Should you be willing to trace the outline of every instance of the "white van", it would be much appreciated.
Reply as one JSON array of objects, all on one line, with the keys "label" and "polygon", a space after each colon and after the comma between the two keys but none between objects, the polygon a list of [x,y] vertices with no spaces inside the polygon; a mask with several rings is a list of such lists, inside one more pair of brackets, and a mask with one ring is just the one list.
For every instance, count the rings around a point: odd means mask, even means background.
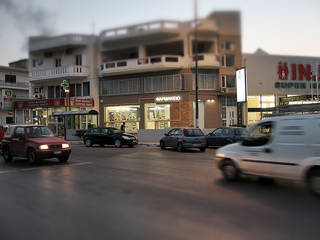
[{"label": "white van", "polygon": [[247,174],[267,177],[300,180],[306,183],[312,193],[320,196],[320,114],[307,114],[305,115],[296,115],[276,117],[261,121],[249,128],[249,136],[241,143],[231,144],[217,150],[215,158],[218,168],[222,170],[224,177],[228,180],[236,180],[242,174]]}]

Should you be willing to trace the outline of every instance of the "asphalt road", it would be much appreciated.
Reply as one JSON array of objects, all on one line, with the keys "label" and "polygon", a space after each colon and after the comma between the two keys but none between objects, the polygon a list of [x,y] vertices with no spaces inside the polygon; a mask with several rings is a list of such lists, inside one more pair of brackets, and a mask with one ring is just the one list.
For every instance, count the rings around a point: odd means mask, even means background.
[{"label": "asphalt road", "polygon": [[219,171],[215,168],[212,158],[214,150],[210,149],[204,153],[193,151],[181,153],[171,150],[161,150],[155,147],[139,146],[133,149],[128,148],[98,147],[88,148],[75,144],[69,163],[61,165],[53,161],[31,166],[21,159],[9,164],[0,161],[0,240],[30,239],[34,240],[61,239],[135,239],[139,240],[146,239],[202,239],[260,239],[319,239],[320,200],[312,196],[300,185],[282,181],[270,182],[261,182],[254,178],[246,178],[236,183],[228,183],[223,180]]}]

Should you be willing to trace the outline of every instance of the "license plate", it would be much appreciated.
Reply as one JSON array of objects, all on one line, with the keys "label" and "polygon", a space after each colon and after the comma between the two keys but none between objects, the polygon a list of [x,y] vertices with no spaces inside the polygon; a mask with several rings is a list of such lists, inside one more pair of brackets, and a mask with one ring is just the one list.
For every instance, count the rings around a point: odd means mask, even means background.
[{"label": "license plate", "polygon": [[54,154],[61,154],[63,152],[61,151],[54,151]]}]

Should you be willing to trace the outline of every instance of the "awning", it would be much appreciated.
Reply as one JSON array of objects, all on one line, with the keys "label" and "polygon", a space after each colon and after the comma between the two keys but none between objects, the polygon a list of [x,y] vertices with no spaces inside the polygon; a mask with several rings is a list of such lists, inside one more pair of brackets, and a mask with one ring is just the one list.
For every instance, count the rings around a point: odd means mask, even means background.
[{"label": "awning", "polygon": [[79,115],[98,115],[98,112],[95,110],[83,110],[79,111],[69,111],[55,112],[54,111],[53,116],[62,116]]}]

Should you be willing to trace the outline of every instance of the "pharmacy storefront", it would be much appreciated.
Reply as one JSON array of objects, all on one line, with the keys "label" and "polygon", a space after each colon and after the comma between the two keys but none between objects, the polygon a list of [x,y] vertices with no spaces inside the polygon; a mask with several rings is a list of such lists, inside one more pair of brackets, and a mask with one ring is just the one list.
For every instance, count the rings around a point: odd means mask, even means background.
[{"label": "pharmacy storefront", "polygon": [[268,116],[271,112],[268,112],[268,108],[272,108],[278,106],[298,104],[315,103],[320,92],[320,83],[319,79],[320,75],[320,57],[280,56],[282,55],[256,54],[244,54],[243,56],[247,71],[248,97],[247,106],[248,110],[247,119],[247,124],[249,126],[258,121],[265,118],[264,116]]},{"label": "pharmacy storefront", "polygon": [[[54,116],[55,112],[71,111],[92,110],[94,106],[94,102],[92,98],[70,98],[70,100],[66,100],[65,98],[59,98],[55,99],[41,99],[20,101],[16,101],[14,104],[15,109],[24,109],[25,114],[24,117],[26,124],[43,125],[47,125],[53,132],[59,136],[64,136],[64,117],[60,116]],[[92,127],[96,127],[97,119],[97,115],[75,115],[66,117],[66,129],[87,129]]]}]

